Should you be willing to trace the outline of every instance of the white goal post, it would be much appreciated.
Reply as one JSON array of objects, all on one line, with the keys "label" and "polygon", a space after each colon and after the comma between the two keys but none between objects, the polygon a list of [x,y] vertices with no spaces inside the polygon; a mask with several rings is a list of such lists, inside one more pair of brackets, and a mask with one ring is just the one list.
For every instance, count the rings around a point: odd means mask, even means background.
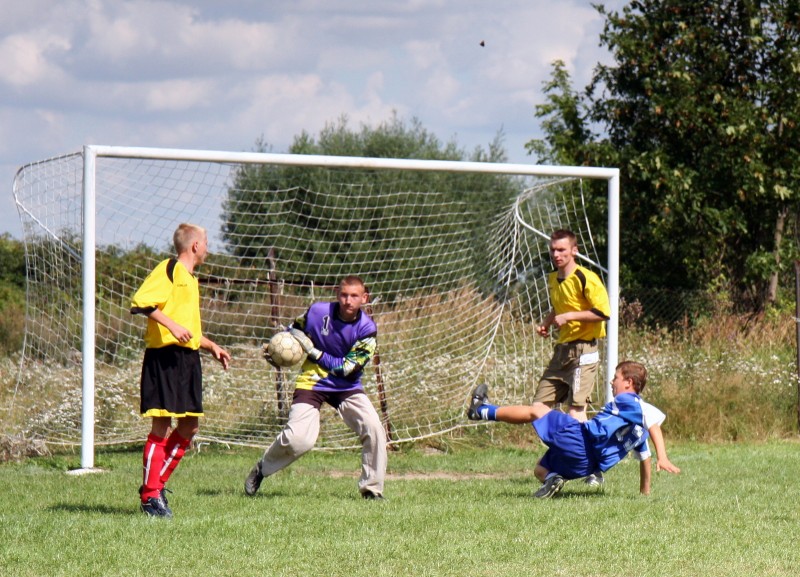
[{"label": "white goal post", "polygon": [[[168,250],[167,244],[176,225],[180,222],[199,220],[195,216],[183,214],[181,207],[199,201],[205,190],[220,186],[219,180],[228,191],[236,189],[240,195],[235,208],[230,196],[223,203],[223,209],[218,209],[243,219],[235,225],[225,223],[221,234],[229,241],[235,237],[242,242],[240,254],[242,276],[234,280],[223,274],[210,274],[207,280],[214,297],[207,297],[212,323],[232,322],[240,328],[247,327],[247,344],[234,343],[233,362],[241,364],[241,372],[228,376],[210,375],[210,379],[222,379],[222,384],[209,386],[209,402],[218,403],[213,412],[237,411],[240,401],[227,396],[226,388],[234,388],[247,373],[259,372],[258,383],[248,388],[249,394],[263,396],[259,402],[263,410],[257,421],[243,424],[244,416],[235,422],[236,435],[231,440],[214,429],[206,439],[252,446],[264,446],[273,432],[270,427],[280,425],[268,413],[284,411],[285,407],[281,391],[276,404],[265,392],[264,382],[277,379],[278,387],[291,376],[279,371],[275,376],[266,374],[267,367],[256,351],[263,334],[251,326],[273,327],[288,320],[294,310],[284,303],[297,295],[297,310],[301,310],[313,298],[327,298],[324,288],[314,282],[304,284],[302,297],[293,292],[290,270],[294,262],[318,261],[323,264],[342,259],[337,248],[329,248],[339,243],[360,255],[352,240],[325,236],[337,232],[325,230],[330,226],[307,203],[307,193],[318,199],[327,199],[330,193],[298,187],[265,192],[248,188],[246,179],[248,167],[256,171],[268,172],[290,167],[319,169],[325,173],[321,178],[334,184],[340,192],[331,194],[358,194],[340,206],[341,201],[334,201],[324,210],[331,215],[330,228],[347,227],[346,220],[340,220],[347,209],[356,206],[375,215],[370,230],[386,226],[398,227],[404,243],[418,236],[420,249],[441,251],[452,249],[452,253],[423,257],[456,266],[465,266],[457,260],[471,241],[460,244],[467,229],[459,229],[460,240],[448,235],[447,228],[459,219],[459,214],[469,208],[477,196],[464,194],[464,205],[426,205],[428,195],[407,190],[408,184],[397,179],[396,187],[389,183],[379,190],[362,183],[340,183],[336,180],[343,171],[358,171],[370,174],[388,171],[393,173],[487,175],[525,179],[536,178],[548,183],[561,183],[569,179],[606,181],[607,187],[608,228],[606,232],[607,260],[605,266],[590,260],[604,277],[610,298],[611,317],[607,324],[605,359],[605,374],[611,375],[618,361],[619,301],[619,169],[474,162],[299,155],[88,145],[69,162],[82,162],[80,210],[80,223],[71,227],[80,229],[79,235],[66,224],[53,224],[54,215],[42,215],[42,211],[66,212],[63,204],[49,210],[46,206],[66,202],[61,194],[56,200],[43,193],[42,200],[32,202],[24,195],[35,188],[38,195],[41,188],[77,185],[77,181],[64,185],[65,176],[36,177],[36,182],[26,182],[25,170],[39,167],[48,161],[22,167],[15,183],[15,197],[24,225],[24,233],[31,252],[27,257],[29,269],[33,267],[36,278],[47,276],[54,265],[46,263],[47,258],[33,253],[40,244],[56,245],[55,251],[67,256],[59,256],[58,266],[68,266],[63,261],[80,257],[82,304],[80,359],[81,375],[80,428],[81,468],[93,469],[98,417],[95,404],[97,396],[98,315],[102,315],[103,338],[113,342],[113,335],[135,335],[144,325],[135,319],[113,314],[110,309],[122,309],[132,293],[122,295],[142,279],[124,279],[123,288],[102,288],[103,295],[98,295],[98,251],[111,244],[123,244],[131,250],[134,242],[112,236],[101,239],[97,237],[98,219],[116,220],[117,224],[111,227],[121,231],[135,219],[143,225],[151,221],[154,228],[146,233],[150,240],[149,247],[134,247],[153,259],[142,265],[142,275]],[[390,261],[391,253],[414,253],[418,248],[386,248],[380,260],[365,266],[367,278],[380,280],[394,274],[401,274],[406,266],[415,279],[430,278],[431,286],[453,284],[453,293],[431,296],[413,293],[413,287],[395,285],[383,287],[386,295],[375,295],[380,299],[373,302],[378,316],[384,313],[383,324],[379,318],[379,358],[372,369],[371,384],[376,381],[380,390],[384,378],[397,385],[397,398],[406,398],[421,394],[430,395],[431,404],[440,403],[444,416],[424,415],[419,422],[409,426],[395,438],[399,441],[428,436],[456,428],[458,419],[463,417],[463,405],[467,392],[474,386],[473,378],[489,378],[492,382],[510,379],[532,381],[541,367],[541,358],[536,364],[510,368],[491,358],[488,349],[510,365],[520,355],[532,355],[522,339],[537,340],[530,328],[520,329],[526,322],[529,326],[546,306],[546,302],[532,302],[536,299],[547,301],[541,289],[527,285],[534,282],[526,277],[538,276],[537,282],[541,281],[542,274],[541,265],[526,268],[520,255],[532,240],[519,236],[527,232],[519,230],[527,227],[546,244],[548,230],[536,229],[522,215],[522,203],[529,203],[540,192],[537,187],[523,189],[511,204],[515,203],[516,217],[505,222],[506,212],[498,213],[497,222],[486,222],[487,233],[475,233],[481,236],[480,242],[495,243],[493,253],[509,253],[509,262],[492,263],[486,274],[495,276],[502,290],[491,298],[486,298],[473,280],[456,281],[446,277],[434,265],[422,260],[411,263]],[[250,247],[246,244],[260,235],[278,235],[262,231],[280,216],[289,204],[276,205],[264,210],[265,218],[257,223],[245,222],[249,218],[244,208],[255,198],[269,198],[269,202],[290,202],[277,198],[287,191],[291,192],[291,207],[312,220],[308,228],[320,241],[294,239],[283,250],[287,278],[272,278],[275,256],[271,246]],[[446,355],[449,365],[445,368],[427,366],[426,371],[437,374],[430,388],[425,388],[422,377],[404,365],[396,364],[391,351],[404,351],[418,359],[422,355],[435,355],[431,351],[443,340],[438,330],[422,326],[418,318],[409,318],[409,311],[432,311],[431,316],[437,316],[437,327],[452,322],[452,331],[460,331],[459,345],[448,346]],[[97,167],[106,159],[139,160],[160,163],[144,177],[137,176],[136,186],[130,186],[128,173],[100,172]],[[124,375],[102,378],[116,385],[117,381],[124,381],[127,392],[122,394],[123,400],[111,400],[106,412],[123,407],[130,413],[136,413],[137,406],[130,406],[130,391],[138,392],[138,382],[133,382],[137,370],[126,368]],[[421,206],[415,215],[406,214],[391,218],[368,206],[380,194],[393,206],[411,205],[412,199],[420,199]],[[221,176],[209,175],[199,171],[189,176],[179,178],[162,168],[164,163],[190,164],[194,166],[209,165],[224,167],[229,171]],[[117,366],[126,359],[134,366],[140,362],[134,351],[141,352],[141,340],[129,346],[120,342],[109,344],[109,364]],[[561,225],[565,228],[588,228],[585,215],[578,209],[574,223],[555,209],[547,209],[541,218],[545,226]],[[113,210],[98,213],[98,196],[117,189],[128,195],[140,195]],[[32,358],[43,359],[48,356],[47,347],[32,344],[39,335],[54,327],[33,328],[34,336],[28,337],[26,326],[26,347],[24,363],[33,363]],[[212,225],[198,223],[209,229],[211,254],[208,260],[213,266],[220,232],[217,224],[220,214],[210,214],[203,217]],[[255,301],[245,303],[244,292],[269,290],[272,313],[260,313]],[[530,394],[532,384],[528,383],[500,392],[495,398],[519,401]],[[473,310],[476,318],[464,322],[464,327],[453,315],[448,322],[448,308],[452,316],[456,310]],[[136,440],[136,434],[121,429],[118,437],[101,440],[106,443]],[[141,216],[136,215],[132,207],[138,200],[152,207]],[[257,275],[248,275],[247,271],[259,267],[270,271],[268,282]],[[606,379],[596,387],[608,400],[612,394]],[[28,305],[38,311],[51,303],[43,304],[29,296]],[[389,337],[383,343],[382,335],[409,328],[396,340]],[[54,435],[56,442],[71,443],[69,434],[59,432]],[[441,215],[445,222],[442,228],[426,219],[433,215]],[[226,299],[237,304],[235,313],[223,309]],[[63,295],[41,297],[44,302],[67,297]],[[374,402],[384,404],[386,399],[382,390]],[[116,249],[107,251],[112,259],[120,256],[120,251]],[[483,350],[479,350],[473,342],[479,333]],[[442,385],[449,380],[458,381],[445,391]],[[428,335],[438,335],[435,342],[424,342]],[[507,322],[516,323],[513,329],[499,327]],[[411,219],[420,229],[405,228]],[[506,239],[501,237],[506,229],[515,231]],[[588,238],[580,238],[582,255]],[[421,339],[420,349],[413,349],[416,339]],[[275,302],[281,302],[283,307],[276,313]],[[169,188],[162,188],[161,180],[169,181]],[[207,314],[204,310],[203,321],[206,333]],[[535,356],[540,357],[549,355],[536,350]],[[521,305],[520,293],[525,293],[525,303]],[[18,396],[24,393],[25,386],[19,386]],[[263,426],[264,434],[252,432]],[[377,250],[378,240],[372,240],[373,247]],[[73,199],[67,202],[73,206],[79,199]],[[365,274],[360,270],[350,270],[354,274]],[[464,263],[477,258],[471,254]],[[408,310],[403,310],[402,303],[408,303]],[[336,267],[330,275],[340,274]],[[523,210],[534,212],[526,204]],[[268,243],[274,243],[275,236],[271,236]],[[423,267],[427,268],[424,275],[419,271]],[[201,294],[207,290],[201,283]],[[104,300],[110,294],[110,305]],[[246,414],[250,409],[243,408],[241,413]],[[440,363],[438,356],[431,364]],[[468,364],[475,358],[474,368]],[[383,413],[388,426],[390,419]],[[117,427],[113,418],[111,428]],[[205,434],[202,423],[200,435]],[[485,377],[489,373],[500,376]],[[502,219],[504,228],[497,224]],[[56,280],[40,282],[61,282]]]}]

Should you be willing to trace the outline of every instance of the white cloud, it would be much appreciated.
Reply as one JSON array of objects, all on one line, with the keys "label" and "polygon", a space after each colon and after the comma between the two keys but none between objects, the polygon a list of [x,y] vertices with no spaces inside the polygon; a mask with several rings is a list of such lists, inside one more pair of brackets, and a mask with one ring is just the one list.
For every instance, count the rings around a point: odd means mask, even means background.
[{"label": "white cloud", "polygon": [[0,62],[2,62],[2,74],[0,74],[0,82],[5,82],[16,87],[24,87],[45,80],[54,80],[62,75],[58,67],[48,60],[48,54],[54,51],[67,51],[70,47],[69,39],[59,36],[46,34],[38,31],[33,33],[11,35],[0,40]]},{"label": "white cloud", "polygon": [[[594,63],[607,57],[597,45],[602,22],[588,1],[506,0],[495,4],[481,0],[376,0],[354,6],[350,0],[299,0],[285,3],[244,0],[60,0],[28,0],[6,3],[0,25],[0,151],[7,184],[20,164],[78,150],[87,143],[239,150],[250,150],[261,135],[281,153],[302,130],[315,136],[326,123],[346,115],[354,127],[386,121],[395,110],[402,118],[418,117],[423,126],[445,141],[453,137],[467,150],[488,144],[502,126],[511,161],[525,161],[524,145],[539,129],[532,112],[554,59],[564,59],[578,88],[588,82]],[[15,212],[0,205],[0,230],[18,231]],[[0,203],[9,203],[9,195],[0,195]],[[607,6],[621,5],[623,0],[612,0]]]},{"label": "white cloud", "polygon": [[180,80],[157,82],[145,88],[144,102],[147,109],[154,111],[178,111],[207,106],[209,102],[209,97],[214,85],[212,81]]},{"label": "white cloud", "polygon": [[173,76],[198,76],[224,73],[234,71],[254,71],[268,69],[287,59],[281,48],[296,32],[293,23],[279,25],[262,21],[253,22],[242,18],[228,18],[220,20],[204,19],[196,8],[168,2],[148,2],[104,3],[88,16],[89,38],[84,48],[86,55],[102,55],[100,61],[102,68],[113,65],[131,67],[140,76],[159,75],[167,71]]}]

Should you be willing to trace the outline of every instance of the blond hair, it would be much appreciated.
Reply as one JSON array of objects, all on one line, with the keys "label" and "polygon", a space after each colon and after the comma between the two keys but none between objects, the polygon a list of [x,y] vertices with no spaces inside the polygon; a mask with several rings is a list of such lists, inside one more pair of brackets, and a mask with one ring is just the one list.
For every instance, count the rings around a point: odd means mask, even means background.
[{"label": "blond hair", "polygon": [[174,232],[173,239],[174,248],[178,254],[180,254],[188,250],[196,240],[206,234],[206,230],[201,226],[188,223],[181,223]]}]

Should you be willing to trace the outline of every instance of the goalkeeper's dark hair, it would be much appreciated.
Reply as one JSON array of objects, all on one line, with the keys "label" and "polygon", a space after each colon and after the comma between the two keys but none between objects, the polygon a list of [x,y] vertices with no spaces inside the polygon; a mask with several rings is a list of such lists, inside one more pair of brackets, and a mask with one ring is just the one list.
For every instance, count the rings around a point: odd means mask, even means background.
[{"label": "goalkeeper's dark hair", "polygon": [[631,380],[635,391],[640,394],[645,387],[647,380],[647,371],[643,364],[633,361],[622,361],[617,365],[616,370],[619,371],[623,378]]},{"label": "goalkeeper's dark hair", "polygon": [[348,275],[341,280],[339,284],[340,287],[344,285],[359,285],[363,288],[365,293],[369,294],[369,290],[367,286],[363,280],[359,276],[355,275]]}]

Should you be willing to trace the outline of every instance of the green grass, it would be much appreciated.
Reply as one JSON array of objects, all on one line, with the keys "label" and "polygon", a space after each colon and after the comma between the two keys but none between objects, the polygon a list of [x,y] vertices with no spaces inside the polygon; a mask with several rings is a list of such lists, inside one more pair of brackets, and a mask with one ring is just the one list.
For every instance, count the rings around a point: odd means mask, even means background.
[{"label": "green grass", "polygon": [[391,454],[385,502],[363,501],[356,492],[359,458],[354,452],[312,452],[287,470],[265,480],[256,498],[243,496],[242,482],[259,451],[207,448],[189,453],[171,481],[174,520],[149,519],[139,512],[137,491],[141,467],[140,450],[99,451],[95,462],[106,472],[81,476],[65,474],[80,463],[78,454],[34,459],[0,465],[0,573],[6,577],[47,575],[120,576],[183,575],[210,576],[465,576],[687,576],[796,575],[800,564],[800,460],[797,442],[777,441],[762,444],[712,445],[670,443],[670,458],[684,470],[680,476],[655,473],[651,497],[638,496],[638,464],[627,460],[608,473],[605,490],[597,492],[578,482],[569,482],[561,494],[545,502],[529,497],[538,484],[531,474],[540,449],[471,448],[451,445],[446,452],[408,448]]}]

